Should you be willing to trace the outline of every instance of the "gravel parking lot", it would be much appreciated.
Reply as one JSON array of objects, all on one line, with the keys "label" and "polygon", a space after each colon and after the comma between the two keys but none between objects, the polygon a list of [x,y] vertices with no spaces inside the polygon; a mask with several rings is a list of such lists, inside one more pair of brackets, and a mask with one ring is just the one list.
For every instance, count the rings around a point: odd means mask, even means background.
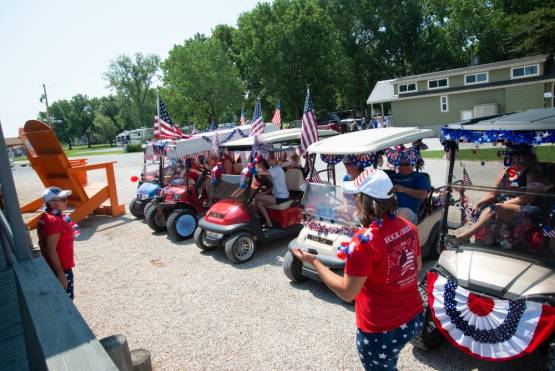
[{"label": "gravel parking lot", "polygon": [[[93,216],[81,222],[81,235],[76,244],[75,303],[98,338],[122,332],[127,338],[131,348],[143,347],[151,351],[156,370],[215,369],[292,369],[299,370],[336,369],[361,370],[355,349],[355,328],[354,307],[343,303],[321,283],[313,282],[292,285],[282,272],[282,263],[288,240],[260,247],[251,261],[242,265],[230,265],[222,249],[206,253],[200,251],[191,240],[173,244],[164,234],[154,234],[147,225],[129,215],[116,218]],[[465,355],[448,344],[433,353],[424,353],[408,345],[403,349],[398,367],[403,370],[487,370],[530,369],[541,367],[541,360],[528,358],[501,364],[483,362]],[[133,197],[136,185],[130,182],[130,176],[139,174],[142,161],[142,154],[91,157],[90,162],[117,160],[116,175],[120,200],[126,203]],[[21,203],[40,196],[41,183],[30,168],[17,166],[13,172]],[[428,165],[435,184],[444,180],[443,160]],[[90,176],[92,181],[102,177],[96,174]]]}]

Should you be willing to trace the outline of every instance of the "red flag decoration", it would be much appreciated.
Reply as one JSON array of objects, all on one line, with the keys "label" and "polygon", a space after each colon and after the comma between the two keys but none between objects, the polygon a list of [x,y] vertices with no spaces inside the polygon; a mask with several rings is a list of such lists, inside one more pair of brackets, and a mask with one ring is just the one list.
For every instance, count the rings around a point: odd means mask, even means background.
[{"label": "red flag decoration", "polygon": [[276,104],[276,106],[274,114],[271,120],[271,122],[275,124],[281,129],[281,104],[279,100],[278,100]]},{"label": "red flag decoration", "polygon": [[244,113],[244,109],[242,109],[240,117],[240,124],[241,126],[245,124],[246,122]]},{"label": "red flag decoration", "polygon": [[158,111],[159,117],[158,115],[154,117],[153,133],[154,139],[185,139],[190,137],[184,134],[180,128],[174,124],[168,113],[166,106],[158,94],[157,101]]},{"label": "red flag decoration", "polygon": [[504,361],[523,356],[532,352],[549,337],[555,328],[555,307],[526,299],[508,300],[501,300],[475,294],[459,286],[454,279],[445,277],[431,270],[427,275],[429,308],[438,329],[450,342],[465,353],[477,358],[493,361]]},{"label": "red flag decoration", "polygon": [[304,113],[301,122],[301,153],[304,153],[311,144],[318,141],[318,135],[316,118],[314,112],[311,99],[309,90],[307,88],[307,94],[304,109]]},{"label": "red flag decoration", "polygon": [[255,105],[255,109],[253,113],[251,130],[249,136],[254,136],[260,134],[262,134],[264,130],[264,124],[262,116],[260,97],[259,99],[258,97]]}]

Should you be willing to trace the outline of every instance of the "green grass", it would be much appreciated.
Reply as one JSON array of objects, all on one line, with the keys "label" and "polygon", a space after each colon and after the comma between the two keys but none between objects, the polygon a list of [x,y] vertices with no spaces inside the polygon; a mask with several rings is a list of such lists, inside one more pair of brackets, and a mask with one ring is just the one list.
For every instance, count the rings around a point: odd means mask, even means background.
[{"label": "green grass", "polygon": [[120,150],[108,151],[101,152],[97,151],[79,151],[68,153],[68,151],[66,151],[66,155],[69,157],[86,157],[98,155],[106,155],[121,154],[125,154],[125,153],[121,148]]},{"label": "green grass", "polygon": [[[499,158],[498,155],[498,151],[504,150],[504,147],[499,147],[495,148],[491,148],[477,149],[475,152],[469,149],[465,149],[458,151],[458,158],[462,160],[473,161],[489,161],[502,160],[503,157]],[[555,162],[555,146],[540,146],[535,148],[536,153],[540,162]],[[445,151],[421,151],[423,158],[434,159],[443,159],[445,156]]]},{"label": "green grass", "polygon": [[[72,151],[87,150],[95,149],[114,148],[118,148],[116,147],[110,147],[110,145],[108,144],[95,144],[91,145],[91,149],[89,149],[87,145],[84,145],[72,146]],[[66,145],[62,145],[62,149],[63,147],[64,151],[68,151],[69,149],[70,148]]]}]

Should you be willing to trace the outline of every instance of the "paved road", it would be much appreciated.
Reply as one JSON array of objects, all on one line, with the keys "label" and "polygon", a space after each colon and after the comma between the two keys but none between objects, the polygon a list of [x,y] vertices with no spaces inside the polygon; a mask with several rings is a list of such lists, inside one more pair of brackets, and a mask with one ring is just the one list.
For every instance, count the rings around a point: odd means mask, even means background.
[{"label": "paved road", "polygon": [[[155,234],[143,223],[127,215],[119,218],[91,217],[81,223],[82,234],[76,245],[76,304],[98,338],[121,332],[127,336],[131,348],[144,347],[152,352],[155,367],[159,370],[192,369],[361,369],[354,347],[354,308],[343,303],[320,282],[290,283],[281,271],[287,240],[260,247],[252,261],[238,266],[229,263],[221,249],[202,254],[189,240],[174,244],[164,234]],[[533,369],[538,361],[520,360],[501,365],[479,361],[463,354],[445,343],[440,349],[432,353],[425,353],[407,345],[400,355],[399,368],[403,370],[482,370]],[[142,164],[142,154],[93,156],[89,163],[117,160],[115,168],[120,201],[127,202],[134,196],[136,184],[130,182],[131,175],[139,175]],[[20,202],[29,201],[40,195],[40,183],[31,168],[17,166],[13,171]],[[435,185],[443,184],[445,161],[428,161],[427,168]],[[478,166],[474,177],[489,180],[495,172],[492,165]],[[91,182],[103,180],[101,171],[90,174]]]}]

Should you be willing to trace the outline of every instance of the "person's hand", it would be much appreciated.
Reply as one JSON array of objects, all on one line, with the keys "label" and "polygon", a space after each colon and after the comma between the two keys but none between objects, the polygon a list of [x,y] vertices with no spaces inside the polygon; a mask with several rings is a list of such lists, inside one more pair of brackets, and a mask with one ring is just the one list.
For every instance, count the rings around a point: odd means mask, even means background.
[{"label": "person's hand", "polygon": [[316,255],[306,252],[305,251],[298,248],[294,248],[292,251],[295,257],[301,261],[304,264],[314,265],[314,261],[316,260]]},{"label": "person's hand", "polygon": [[396,192],[404,193],[405,189],[405,187],[401,185],[394,185],[393,189],[395,193]]},{"label": "person's hand", "polygon": [[67,279],[64,273],[62,272],[59,274],[57,274],[57,278],[61,284],[64,290],[67,289],[68,285]]}]

